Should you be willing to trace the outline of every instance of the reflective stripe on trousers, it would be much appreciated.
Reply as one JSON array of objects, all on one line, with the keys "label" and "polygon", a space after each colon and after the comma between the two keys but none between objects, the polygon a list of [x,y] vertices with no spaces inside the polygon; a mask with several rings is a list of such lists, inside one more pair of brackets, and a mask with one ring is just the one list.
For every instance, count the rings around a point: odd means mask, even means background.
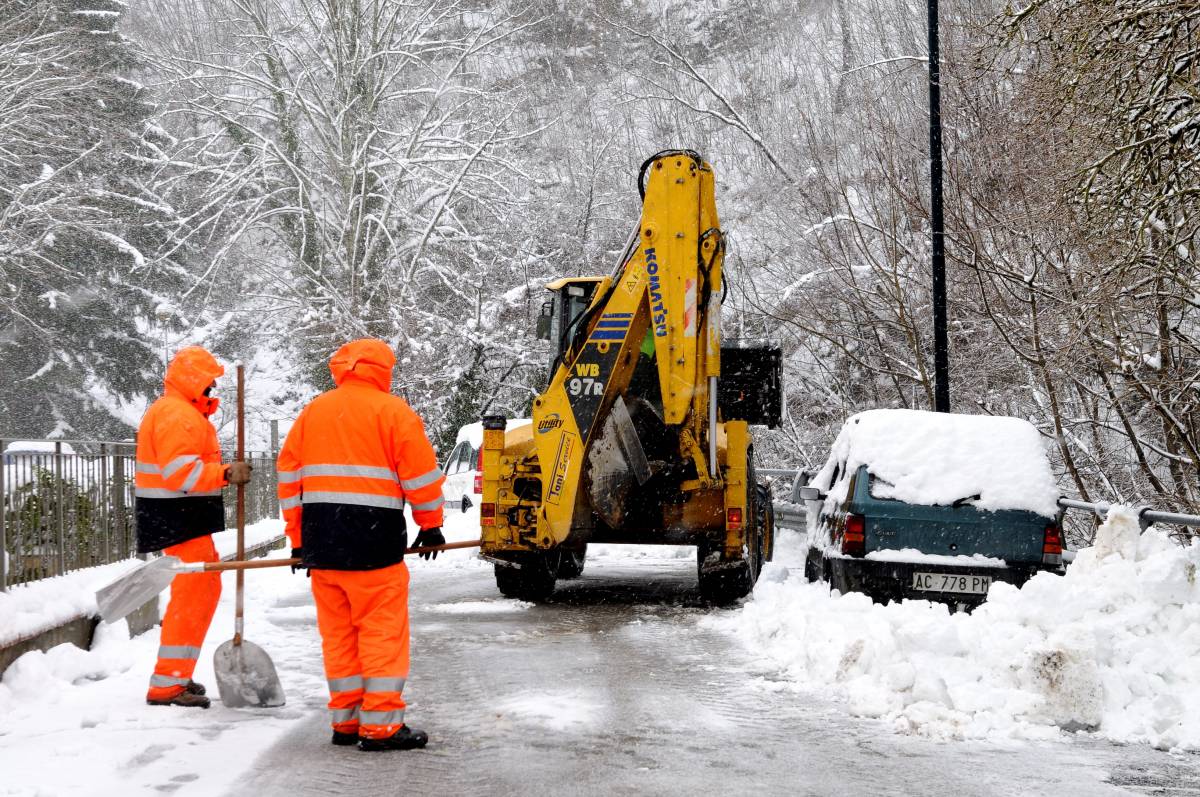
[{"label": "reflective stripe on trousers", "polygon": [[351,723],[357,726],[359,719],[359,708],[357,705],[350,708],[340,709],[334,709],[330,711],[331,722],[335,729],[341,732],[349,732],[342,727],[338,727]]},{"label": "reflective stripe on trousers", "polygon": [[392,735],[398,728],[390,727],[403,725],[405,710],[401,709],[387,711],[359,711],[360,726],[378,726],[386,730],[375,737]]},{"label": "reflective stripe on trousers", "polygon": [[351,676],[327,680],[328,687],[331,694],[343,692],[356,691],[361,691],[364,686],[362,675]]},{"label": "reflective stripe on trousers", "polygon": [[331,698],[328,704],[330,710],[331,724],[336,731],[344,733],[357,733],[359,721],[359,710],[363,697],[364,680],[361,675],[355,675],[326,679]]}]

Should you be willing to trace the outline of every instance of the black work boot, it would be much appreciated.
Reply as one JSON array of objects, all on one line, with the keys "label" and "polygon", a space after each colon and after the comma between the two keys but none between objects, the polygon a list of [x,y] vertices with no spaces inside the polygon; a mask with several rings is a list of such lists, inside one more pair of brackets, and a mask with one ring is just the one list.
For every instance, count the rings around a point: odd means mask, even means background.
[{"label": "black work boot", "polygon": [[365,751],[408,750],[426,747],[428,740],[428,735],[423,731],[412,729],[405,724],[395,733],[391,736],[378,739],[363,738],[359,740],[359,749]]},{"label": "black work boot", "polygon": [[198,695],[188,691],[186,689],[173,697],[159,700],[147,698],[148,705],[167,706],[173,705],[184,707],[196,707],[206,709],[210,707],[210,699],[203,695]]},{"label": "black work boot", "polygon": [[352,733],[333,730],[331,744],[339,746],[348,746],[353,745],[359,742],[360,738],[357,732]]},{"label": "black work boot", "polygon": [[202,696],[206,695],[206,689],[204,685],[194,681],[190,680],[185,687],[185,691],[194,695]]}]

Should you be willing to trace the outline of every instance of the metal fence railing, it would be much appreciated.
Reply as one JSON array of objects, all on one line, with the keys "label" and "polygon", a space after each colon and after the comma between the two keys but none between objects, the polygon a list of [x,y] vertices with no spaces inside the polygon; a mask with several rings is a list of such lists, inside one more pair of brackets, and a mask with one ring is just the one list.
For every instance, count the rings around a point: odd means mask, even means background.
[{"label": "metal fence railing", "polygon": [[[128,558],[136,554],[134,515],[135,444],[127,441],[19,440],[0,439],[0,589],[13,585]],[[275,487],[274,457],[269,452],[252,452],[248,455],[255,472],[246,494],[247,522],[279,516]],[[226,490],[226,526],[235,523],[235,503],[232,490]]]}]

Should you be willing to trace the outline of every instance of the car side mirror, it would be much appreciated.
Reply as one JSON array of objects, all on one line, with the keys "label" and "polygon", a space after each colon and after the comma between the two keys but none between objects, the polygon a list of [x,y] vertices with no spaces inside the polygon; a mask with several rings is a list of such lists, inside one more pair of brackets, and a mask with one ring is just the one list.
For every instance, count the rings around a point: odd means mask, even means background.
[{"label": "car side mirror", "polygon": [[817,488],[815,487],[804,486],[799,489],[798,493],[800,500],[807,501],[817,501],[822,500],[827,496]]},{"label": "car side mirror", "polygon": [[542,304],[536,324],[536,335],[539,340],[549,340],[551,335],[551,331],[553,315],[553,304],[550,300]]}]

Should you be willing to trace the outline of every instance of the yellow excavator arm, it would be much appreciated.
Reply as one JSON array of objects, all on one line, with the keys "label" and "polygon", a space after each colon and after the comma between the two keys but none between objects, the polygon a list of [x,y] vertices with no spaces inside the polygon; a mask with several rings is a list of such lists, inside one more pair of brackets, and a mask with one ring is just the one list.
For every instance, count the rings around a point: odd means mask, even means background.
[{"label": "yellow excavator arm", "polygon": [[[720,480],[702,446],[716,442],[715,428],[709,427],[710,384],[720,369],[719,297],[723,248],[715,204],[712,168],[693,152],[680,152],[657,155],[644,169],[643,209],[636,243],[613,277],[600,283],[547,389],[534,403],[533,416],[538,457],[547,475],[537,533],[543,545],[565,542],[571,531],[586,457],[628,386],[648,335],[652,339],[661,399],[661,418],[664,424],[682,428],[682,456],[696,464],[698,480],[707,484]],[[632,467],[634,479],[648,475],[634,452],[624,451],[621,418],[614,439],[624,457],[614,457],[610,468]],[[615,496],[606,496],[601,503],[613,505]],[[592,484],[604,477],[591,473]]]}]

